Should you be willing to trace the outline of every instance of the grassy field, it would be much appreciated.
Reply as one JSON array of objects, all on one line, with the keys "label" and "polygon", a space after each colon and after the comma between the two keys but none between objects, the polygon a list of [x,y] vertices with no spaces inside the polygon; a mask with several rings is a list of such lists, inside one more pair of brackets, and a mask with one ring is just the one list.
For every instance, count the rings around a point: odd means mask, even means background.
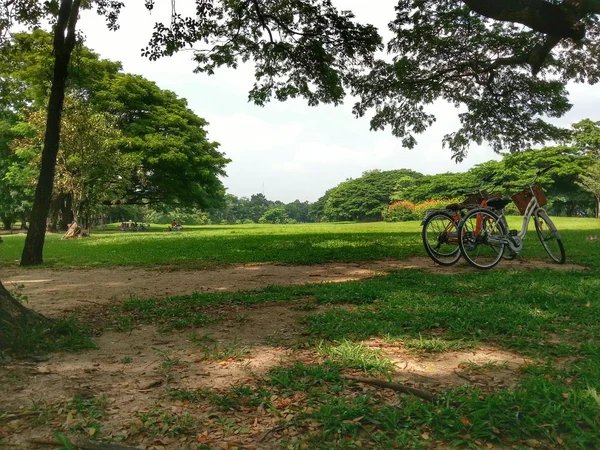
[{"label": "grassy field", "polygon": [[[389,258],[398,259],[425,254],[421,242],[419,222],[393,223],[336,223],[285,225],[247,225],[187,227],[181,232],[165,232],[164,226],[154,225],[151,232],[128,232],[106,231],[93,232],[90,238],[72,241],[62,241],[59,235],[47,235],[44,258],[46,266],[54,267],[145,266],[161,266],[170,265],[192,268],[212,267],[220,265],[259,262],[274,263],[311,264],[330,261],[344,261],[379,260]],[[562,231],[568,259],[573,262],[585,264],[595,259],[584,242],[587,236],[600,234],[600,221],[593,219],[556,218],[556,226]],[[24,235],[4,235],[4,243],[0,248],[0,264],[7,266],[18,264],[24,240]],[[530,223],[530,231],[525,244],[524,257],[543,258],[544,254]],[[509,220],[510,228],[520,228],[520,217],[514,217]]]},{"label": "grassy field", "polygon": [[[166,334],[192,333],[191,341],[207,346],[211,340],[202,327],[222,321],[218,308],[243,308],[253,305],[289,302],[308,311],[303,320],[304,337],[292,348],[314,354],[314,360],[281,365],[270,370],[267,375],[226,390],[192,390],[168,381],[161,396],[162,412],[148,411],[138,416],[143,432],[111,436],[135,445],[148,434],[185,440],[199,429],[214,430],[214,419],[174,413],[168,405],[183,403],[190,412],[209,405],[222,423],[227,420],[229,433],[245,434],[245,423],[251,423],[257,408],[273,416],[278,428],[268,448],[307,449],[404,448],[433,449],[450,447],[483,448],[591,449],[600,447],[600,241],[585,238],[600,235],[600,220],[559,218],[555,221],[562,234],[569,262],[587,265],[588,271],[514,270],[499,267],[488,272],[463,272],[452,275],[409,269],[363,281],[285,287],[276,285],[256,291],[200,294],[164,299],[131,299],[105,312],[106,327],[127,333],[146,324],[156,325]],[[278,226],[256,225],[190,227],[181,233],[154,232],[142,233],[100,232],[85,240],[60,241],[58,236],[49,236],[45,259],[53,267],[145,265],[199,267],[255,262],[310,264],[331,261],[359,261],[424,255],[417,222],[394,224],[315,224]],[[511,387],[472,383],[436,392],[434,403],[408,396],[382,395],[379,390],[365,390],[342,376],[349,373],[386,379],[398,370],[383,349],[368,345],[374,339],[404,351],[416,359],[485,347],[513,353],[530,361],[516,369]],[[16,264],[24,237],[7,235],[0,249],[4,266]],[[484,374],[493,380],[496,371],[505,370],[501,364],[476,365],[467,361],[458,370],[466,377]],[[522,257],[547,259],[534,233],[529,233]],[[206,359],[244,358],[244,353],[206,351]],[[181,362],[166,358],[163,363],[167,381]],[[184,448],[226,448],[209,442]],[[101,440],[103,414],[95,417]],[[265,448],[259,441],[239,448]],[[520,226],[520,218],[511,218],[511,228]],[[130,355],[119,355],[126,363],[132,364]],[[292,437],[281,430],[297,430]]]}]

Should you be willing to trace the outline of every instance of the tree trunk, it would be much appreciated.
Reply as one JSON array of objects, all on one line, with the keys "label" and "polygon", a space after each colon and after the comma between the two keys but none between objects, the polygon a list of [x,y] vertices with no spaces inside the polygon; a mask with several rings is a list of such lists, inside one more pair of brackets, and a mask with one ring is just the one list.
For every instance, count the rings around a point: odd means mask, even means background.
[{"label": "tree trunk", "polygon": [[50,206],[48,222],[47,231],[52,232],[58,232],[58,226],[60,206],[63,198],[63,194],[59,194],[55,199],[51,201],[51,205]]},{"label": "tree trunk", "polygon": [[63,199],[60,206],[61,210],[61,218],[59,224],[59,229],[66,231],[71,223],[75,221],[73,210],[72,194],[67,194]]},{"label": "tree trunk", "polygon": [[43,324],[50,322],[44,316],[26,308],[11,295],[0,282],[0,349],[5,349],[11,347],[13,341],[19,333],[26,332],[28,327]]},{"label": "tree trunk", "polygon": [[62,113],[64,101],[66,82],[68,75],[68,68],[72,51],[76,40],[75,32],[81,0],[62,0],[56,24],[54,28],[54,39],[53,48],[55,57],[53,78],[47,112],[46,126],[40,173],[36,188],[30,220],[30,224],[21,259],[21,266],[37,265],[43,263],[43,250],[47,220],[51,202],[57,156],[59,148]]},{"label": "tree trunk", "polygon": [[1,219],[3,224],[4,230],[12,230],[12,219],[6,218],[4,217]]}]

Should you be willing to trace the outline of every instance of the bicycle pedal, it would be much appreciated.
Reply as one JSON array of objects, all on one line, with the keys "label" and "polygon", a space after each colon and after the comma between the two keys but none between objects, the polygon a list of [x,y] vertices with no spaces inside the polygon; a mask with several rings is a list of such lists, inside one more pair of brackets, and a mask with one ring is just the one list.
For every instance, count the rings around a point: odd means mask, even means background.
[{"label": "bicycle pedal", "polygon": [[517,236],[518,234],[518,230],[510,230],[509,233],[510,236]]}]

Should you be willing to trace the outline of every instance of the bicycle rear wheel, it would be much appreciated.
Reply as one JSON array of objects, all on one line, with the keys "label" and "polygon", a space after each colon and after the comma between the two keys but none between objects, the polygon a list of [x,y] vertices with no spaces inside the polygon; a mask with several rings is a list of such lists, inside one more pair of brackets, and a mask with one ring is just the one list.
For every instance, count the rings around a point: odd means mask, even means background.
[{"label": "bicycle rear wheel", "polygon": [[552,260],[560,264],[564,263],[566,259],[566,256],[563,244],[559,233],[556,227],[546,213],[539,211],[537,211],[533,218],[537,234],[542,245]]},{"label": "bicycle rear wheel", "polygon": [[479,208],[470,211],[461,221],[459,229],[459,245],[461,253],[470,264],[479,269],[490,269],[499,263],[504,253],[505,245],[501,240],[509,233],[504,224],[496,214],[487,209]]},{"label": "bicycle rear wheel", "polygon": [[452,215],[442,211],[433,213],[427,217],[423,225],[422,234],[422,238],[425,249],[427,253],[435,263],[444,266],[450,266],[456,263],[460,258],[460,250],[458,244],[458,229],[456,221]]}]

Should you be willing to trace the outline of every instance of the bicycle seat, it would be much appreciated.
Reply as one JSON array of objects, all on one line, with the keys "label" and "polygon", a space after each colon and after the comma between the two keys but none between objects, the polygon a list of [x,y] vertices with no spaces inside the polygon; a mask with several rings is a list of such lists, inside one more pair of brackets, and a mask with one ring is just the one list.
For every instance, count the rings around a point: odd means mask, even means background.
[{"label": "bicycle seat", "polygon": [[492,198],[487,200],[487,206],[495,209],[500,210],[507,206],[511,201],[510,199],[504,198]]}]

